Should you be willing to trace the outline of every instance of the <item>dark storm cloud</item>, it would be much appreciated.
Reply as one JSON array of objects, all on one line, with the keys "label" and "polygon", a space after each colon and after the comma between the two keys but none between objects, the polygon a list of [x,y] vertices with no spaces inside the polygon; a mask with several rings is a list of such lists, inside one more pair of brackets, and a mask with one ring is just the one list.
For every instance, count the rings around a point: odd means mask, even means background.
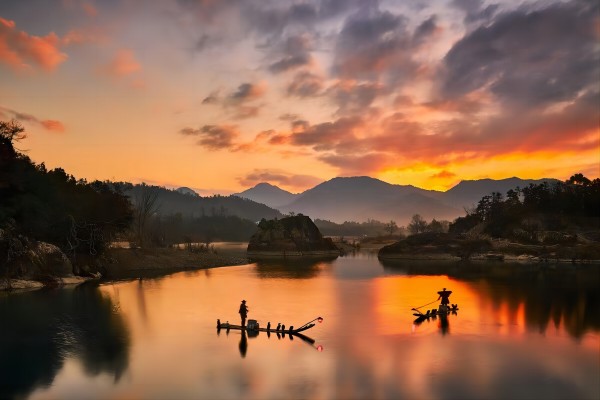
[{"label": "dark storm cloud", "polygon": [[304,97],[309,97],[321,95],[324,85],[323,78],[309,71],[299,71],[293,78],[287,87],[287,92],[289,96]]},{"label": "dark storm cloud", "polygon": [[568,3],[557,3],[538,10],[521,9],[500,15],[489,25],[474,30],[454,45],[443,60],[445,69],[441,90],[443,98],[456,98],[486,87],[506,106],[527,107],[546,106],[557,102],[573,100],[583,90],[597,84],[600,71],[600,51],[598,45],[598,3],[587,1],[575,1]]},{"label": "dark storm cloud", "polygon": [[297,54],[295,55],[290,55],[286,56],[275,62],[269,66],[269,70],[274,73],[278,73],[302,66],[308,64],[310,61],[310,56],[306,54]]},{"label": "dark storm cloud", "polygon": [[257,84],[249,83],[243,83],[238,86],[237,90],[232,93],[228,96],[229,100],[236,102],[243,102],[255,99],[261,97],[264,93],[264,88]]},{"label": "dark storm cloud", "polygon": [[223,105],[225,109],[232,113],[232,117],[237,120],[252,118],[258,116],[263,105],[261,104],[256,104],[255,101],[263,97],[266,90],[263,84],[257,83],[243,83],[232,93],[224,100]]},{"label": "dark storm cloud", "polygon": [[185,136],[193,136],[199,138],[197,144],[210,150],[233,149],[234,145],[234,141],[238,136],[237,130],[233,127],[224,125],[220,126],[214,125],[206,125],[199,129],[195,129],[188,127],[181,129],[179,133]]},{"label": "dark storm cloud", "polygon": [[412,52],[411,44],[412,35],[407,28],[408,20],[404,16],[370,7],[372,8],[362,9],[347,18],[337,40],[332,68],[333,74],[345,79],[355,79],[378,80],[382,75],[395,80],[401,80],[412,76],[418,65],[411,60]]},{"label": "dark storm cloud", "polygon": [[218,91],[213,91],[215,92],[212,92],[206,97],[202,100],[202,104],[217,104],[220,100]]},{"label": "dark storm cloud", "polygon": [[483,8],[483,2],[480,0],[453,0],[451,4],[457,8],[465,13],[464,21],[468,24],[479,22],[489,21],[500,8],[498,4],[491,4]]},{"label": "dark storm cloud", "polygon": [[276,56],[278,60],[274,62],[269,66],[269,70],[273,73],[280,73],[292,69],[304,66],[310,64],[312,58],[310,53],[311,49],[310,38],[306,35],[294,35],[289,37],[277,46]]},{"label": "dark storm cloud", "polygon": [[308,121],[304,120],[296,119],[298,120],[291,121],[291,126],[292,132],[305,132],[308,128],[309,130],[310,125]]},{"label": "dark storm cloud", "polygon": [[437,16],[432,16],[426,20],[419,25],[416,29],[413,35],[413,45],[418,46],[425,42],[439,29],[437,25]]},{"label": "dark storm cloud", "polygon": [[359,6],[370,2],[363,0],[322,0],[318,2],[319,18],[325,19],[338,16],[356,8]]},{"label": "dark storm cloud", "polygon": [[296,28],[312,29],[319,22],[343,15],[360,8],[368,8],[377,3],[377,1],[367,0],[318,0],[298,2],[274,1],[257,0],[244,2],[242,8],[249,29],[265,34],[280,34],[291,27]]},{"label": "dark storm cloud", "polygon": [[243,9],[245,21],[250,29],[263,34],[280,34],[285,30],[291,27],[298,27],[311,28],[317,20],[317,10],[314,4],[308,3],[295,3],[291,4],[287,2],[256,1],[244,4]]},{"label": "dark storm cloud", "polygon": [[376,98],[384,92],[384,88],[379,84],[367,82],[363,83],[347,82],[342,81],[335,84],[327,89],[326,93],[330,98],[334,104],[338,106],[337,114],[344,115],[360,113],[364,113],[367,108],[371,105]]},{"label": "dark storm cloud", "polygon": [[212,92],[202,100],[202,105],[219,105],[234,119],[246,119],[258,116],[264,104],[256,104],[256,101],[262,98],[266,91],[265,85],[261,83],[242,83],[233,91],[221,98],[219,90]]},{"label": "dark storm cloud", "polygon": [[319,151],[335,149],[340,149],[343,147],[341,142],[346,141],[352,142],[355,138],[354,131],[358,128],[363,125],[363,121],[357,117],[351,117],[347,118],[341,118],[333,122],[328,122],[315,125],[308,127],[304,130],[291,135],[291,141],[293,145],[310,146]]}]

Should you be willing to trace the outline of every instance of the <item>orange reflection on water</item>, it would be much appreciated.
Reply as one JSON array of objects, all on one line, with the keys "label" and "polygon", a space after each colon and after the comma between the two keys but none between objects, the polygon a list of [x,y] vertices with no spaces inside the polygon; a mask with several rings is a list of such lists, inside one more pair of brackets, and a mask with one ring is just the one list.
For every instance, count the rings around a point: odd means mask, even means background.
[{"label": "orange reflection on water", "polygon": [[437,309],[439,304],[437,292],[445,288],[452,291],[449,302],[459,305],[459,312],[461,316],[467,315],[471,318],[476,318],[481,311],[472,305],[478,304],[478,296],[467,283],[454,280],[444,276],[395,276],[376,279],[373,286],[376,316],[376,326],[379,334],[415,333],[419,329],[412,324],[416,317],[412,308],[417,308],[424,313],[428,310]]},{"label": "orange reflection on water", "polygon": [[[161,388],[172,388],[174,378],[179,386],[205,393],[206,398],[214,398],[209,394],[214,386],[215,393],[225,387],[231,387],[226,398],[241,398],[245,392],[255,393],[258,398],[270,397],[272,387],[277,387],[279,382],[291,380],[310,365],[312,375],[322,375],[324,380],[331,379],[332,367],[325,362],[314,363],[319,353],[316,349],[307,352],[307,344],[296,338],[291,340],[287,335],[280,339],[274,333],[268,339],[266,333],[260,333],[258,338],[247,337],[243,357],[241,348],[243,339],[240,330],[220,330],[217,337],[216,318],[236,324],[240,324],[238,310],[241,299],[247,300],[250,309],[249,318],[257,319],[264,328],[269,320],[273,326],[282,321],[287,326],[300,325],[323,314],[327,320],[323,324],[331,323],[329,316],[335,313],[331,308],[337,303],[332,299],[331,281],[326,279],[255,279],[257,271],[250,265],[215,270],[181,273],[158,279],[146,279],[100,286],[100,292],[112,299],[116,309],[128,321],[133,343],[130,356],[130,370],[136,370],[136,375],[144,377],[143,381],[135,380],[125,392],[113,394],[116,399],[121,395],[127,398],[146,397],[150,392],[154,396],[168,398],[171,393],[155,391]],[[286,368],[272,368],[272,365],[286,365]],[[327,394],[321,393],[317,397],[326,399]],[[226,375],[213,371],[231,371]],[[249,362],[254,368],[244,368]]]}]

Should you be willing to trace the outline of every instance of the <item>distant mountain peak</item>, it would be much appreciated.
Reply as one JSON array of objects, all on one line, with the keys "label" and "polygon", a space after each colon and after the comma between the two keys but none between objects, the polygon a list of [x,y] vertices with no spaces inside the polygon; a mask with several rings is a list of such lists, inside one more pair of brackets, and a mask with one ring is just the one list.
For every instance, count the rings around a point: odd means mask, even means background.
[{"label": "distant mountain peak", "polygon": [[257,184],[252,188],[275,188],[280,189],[279,187],[270,183],[266,182],[261,182]]},{"label": "distant mountain peak", "polygon": [[188,187],[179,187],[181,188],[177,188],[176,191],[183,194],[195,196],[199,196],[199,194],[193,190]]},{"label": "distant mountain peak", "polygon": [[236,196],[249,199],[269,206],[275,208],[285,205],[291,202],[295,199],[296,195],[267,182],[262,182],[249,189],[233,194]]}]

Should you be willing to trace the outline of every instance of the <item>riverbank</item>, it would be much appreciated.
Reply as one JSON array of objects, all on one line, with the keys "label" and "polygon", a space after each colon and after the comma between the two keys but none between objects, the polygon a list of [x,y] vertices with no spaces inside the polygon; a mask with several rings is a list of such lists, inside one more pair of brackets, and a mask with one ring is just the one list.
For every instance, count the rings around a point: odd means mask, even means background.
[{"label": "riverbank", "polygon": [[93,280],[133,279],[151,276],[159,276],[187,270],[194,270],[237,265],[243,265],[249,262],[247,258],[220,252],[191,252],[187,250],[174,248],[136,249],[121,248],[112,248],[97,261],[100,272],[96,277],[69,276],[65,277],[55,277],[40,279],[11,279],[10,283],[5,279],[0,280],[0,291],[27,291],[40,289],[46,287],[60,287],[79,284]]},{"label": "riverbank", "polygon": [[107,261],[103,266],[103,278],[108,279],[133,278],[145,276],[149,274],[166,274],[180,271],[202,269],[246,264],[249,262],[247,258],[220,252],[216,253],[211,251],[199,252],[192,252],[184,249],[170,248],[136,249],[116,248],[109,250],[106,257]]}]

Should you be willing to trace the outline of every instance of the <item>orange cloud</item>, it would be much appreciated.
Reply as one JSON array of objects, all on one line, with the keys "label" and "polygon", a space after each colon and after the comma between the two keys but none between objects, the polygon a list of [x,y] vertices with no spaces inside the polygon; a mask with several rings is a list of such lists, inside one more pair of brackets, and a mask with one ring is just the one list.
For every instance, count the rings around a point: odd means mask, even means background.
[{"label": "orange cloud", "polygon": [[235,140],[240,136],[236,126],[228,125],[206,125],[201,128],[197,129],[186,127],[179,131],[180,135],[198,137],[197,145],[213,151],[225,149],[235,151],[237,147]]},{"label": "orange cloud", "polygon": [[110,75],[118,77],[122,77],[130,75],[142,70],[141,65],[136,59],[132,50],[126,49],[122,49],[117,52],[113,58],[110,63],[105,66],[104,71]]},{"label": "orange cloud", "polygon": [[60,51],[59,46],[61,42],[58,36],[53,32],[43,37],[30,35],[26,32],[17,30],[15,22],[13,21],[0,18],[0,62],[4,63],[16,71],[23,71],[32,69],[38,67],[46,71],[52,71],[69,57],[64,53]]},{"label": "orange cloud", "polygon": [[243,177],[238,178],[238,182],[244,186],[253,186],[259,183],[266,182],[279,186],[297,189],[303,189],[314,186],[323,181],[319,178],[314,176],[290,173],[286,171],[275,169],[257,169]]},{"label": "orange cloud", "polygon": [[90,3],[84,3],[82,6],[82,7],[84,11],[88,16],[93,17],[97,16],[98,12],[98,10]]},{"label": "orange cloud", "polygon": [[63,123],[59,121],[55,120],[43,120],[39,123],[46,129],[52,131],[61,132],[61,133],[65,131],[65,127]]},{"label": "orange cloud", "polygon": [[0,117],[7,117],[14,118],[22,122],[38,124],[47,130],[58,132],[65,132],[65,127],[63,123],[57,120],[42,120],[35,116],[31,114],[25,113],[1,106],[0,107]]},{"label": "orange cloud", "polygon": [[439,171],[441,172],[431,175],[431,178],[439,178],[441,179],[452,178],[456,177],[456,174],[446,170]]}]

